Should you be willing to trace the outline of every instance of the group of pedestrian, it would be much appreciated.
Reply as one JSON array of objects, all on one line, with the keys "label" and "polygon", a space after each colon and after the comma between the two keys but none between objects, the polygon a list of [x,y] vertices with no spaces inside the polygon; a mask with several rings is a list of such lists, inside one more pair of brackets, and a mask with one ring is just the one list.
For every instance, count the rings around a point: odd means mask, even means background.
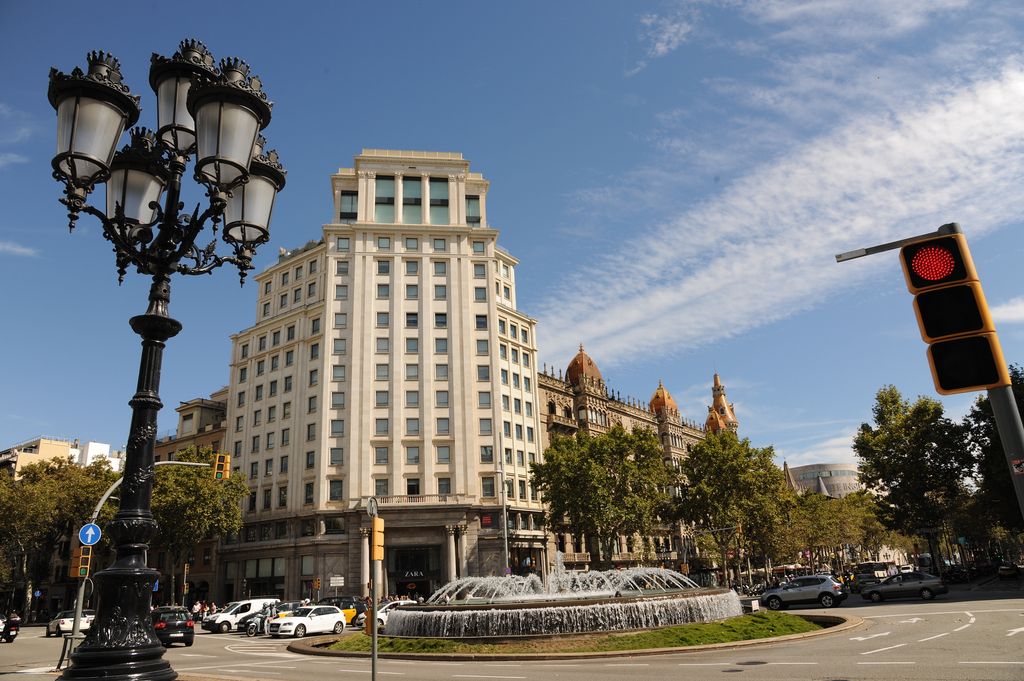
[{"label": "group of pedestrian", "polygon": [[206,617],[214,615],[218,612],[218,605],[214,602],[195,601],[191,609],[193,621],[202,621],[206,619]]}]

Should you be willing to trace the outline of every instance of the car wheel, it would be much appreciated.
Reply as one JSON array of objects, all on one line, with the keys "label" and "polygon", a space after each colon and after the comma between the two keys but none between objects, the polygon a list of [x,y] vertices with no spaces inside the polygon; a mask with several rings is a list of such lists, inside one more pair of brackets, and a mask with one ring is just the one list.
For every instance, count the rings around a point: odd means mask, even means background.
[{"label": "car wheel", "polygon": [[227,622],[222,622],[217,629],[221,633],[228,633],[231,628],[230,624]]},{"label": "car wheel", "polygon": [[385,621],[382,619],[378,619],[377,622],[378,626],[378,630],[379,630],[383,629],[385,625]]},{"label": "car wheel", "polygon": [[52,636],[52,635],[48,628],[47,629],[45,635],[48,638]]},{"label": "car wheel", "polygon": [[782,610],[782,603],[781,599],[776,596],[771,596],[766,601],[766,606],[771,610]]},{"label": "car wheel", "polygon": [[830,608],[836,605],[835,597],[831,594],[825,593],[819,597],[819,601],[822,607],[826,608]]},{"label": "car wheel", "polygon": [[883,598],[881,593],[877,591],[870,592],[870,600],[873,602],[882,602]]},{"label": "car wheel", "polygon": [[294,635],[296,638],[300,638],[304,636],[306,632],[306,629],[304,625],[298,625],[294,631]]},{"label": "car wheel", "polygon": [[185,642],[185,646],[187,647],[191,647],[193,645],[194,641],[195,640],[189,640]]},{"label": "car wheel", "polygon": [[345,625],[343,621],[338,621],[335,625],[333,629],[333,633],[340,634],[344,631]]},{"label": "car wheel", "polygon": [[934,592],[928,588],[922,588],[920,592],[920,597],[925,600],[932,600],[935,596]]}]

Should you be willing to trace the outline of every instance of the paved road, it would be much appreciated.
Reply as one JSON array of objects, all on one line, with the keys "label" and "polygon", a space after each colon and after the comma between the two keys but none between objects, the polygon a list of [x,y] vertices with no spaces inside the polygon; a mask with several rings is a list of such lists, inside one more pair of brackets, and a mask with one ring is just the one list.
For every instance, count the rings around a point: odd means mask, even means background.
[{"label": "paved road", "polygon": [[[620,681],[627,679],[706,679],[725,674],[741,674],[752,681],[820,679],[907,681],[1021,681],[1024,677],[1024,597],[1021,591],[1005,591],[998,584],[986,589],[954,594],[928,602],[913,600],[864,603],[855,595],[840,611],[865,618],[865,625],[853,631],[804,640],[728,650],[589,660],[518,662],[434,662],[379,660],[379,678],[433,681],[494,680]],[[368,678],[370,670],[369,659],[315,658],[288,653],[285,641],[202,633],[191,648],[175,647],[168,651],[167,660],[188,680],[211,676],[255,680],[307,681],[311,678]],[[12,672],[11,681],[52,680],[53,675],[40,673],[54,664],[61,648],[58,640],[42,638],[42,629],[30,629],[13,645],[0,645],[0,674]],[[826,612],[817,607],[792,612]]]}]

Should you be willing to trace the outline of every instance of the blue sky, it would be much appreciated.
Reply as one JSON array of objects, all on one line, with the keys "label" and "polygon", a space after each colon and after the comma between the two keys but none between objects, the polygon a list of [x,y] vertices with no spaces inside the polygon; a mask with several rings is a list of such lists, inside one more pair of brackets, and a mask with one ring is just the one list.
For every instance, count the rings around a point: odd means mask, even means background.
[{"label": "blue sky", "polygon": [[[541,361],[564,368],[582,341],[614,390],[646,401],[662,379],[686,417],[703,422],[714,371],[721,374],[746,436],[794,464],[851,460],[850,441],[859,423],[869,419],[876,390],[892,382],[907,396],[935,393],[895,252],[836,265],[835,253],[935,230],[941,223],[960,221],[971,245],[1009,362],[1024,362],[1024,292],[1020,277],[1024,196],[1024,63],[1019,52],[1024,9],[1019,3],[948,0],[609,2],[392,2],[197,3],[113,2],[101,13],[82,3],[0,1],[0,34],[12,61],[0,99],[0,305],[5,331],[0,349],[0,447],[42,435],[124,444],[140,349],[126,321],[144,310],[148,281],[132,273],[119,289],[109,246],[89,217],[70,236],[49,163],[54,152],[55,116],[45,97],[49,66],[68,72],[96,48],[119,57],[126,82],[143,98],[142,124],[155,124],[155,99],[148,87],[149,53],[172,54],[183,37],[203,39],[217,57],[240,56],[250,63],[276,106],[267,134],[290,173],[257,267],[271,263],[279,247],[292,248],[318,236],[332,209],[328,176],[365,147],[459,151],[492,182],[487,213],[504,246],[519,258],[519,306],[537,318]],[[174,406],[228,383],[229,335],[249,325],[256,314],[256,291],[225,268],[208,277],[174,280],[171,311],[185,329],[169,342],[163,367],[161,436],[175,428]],[[970,394],[943,399],[949,413],[959,418],[976,398]]]}]

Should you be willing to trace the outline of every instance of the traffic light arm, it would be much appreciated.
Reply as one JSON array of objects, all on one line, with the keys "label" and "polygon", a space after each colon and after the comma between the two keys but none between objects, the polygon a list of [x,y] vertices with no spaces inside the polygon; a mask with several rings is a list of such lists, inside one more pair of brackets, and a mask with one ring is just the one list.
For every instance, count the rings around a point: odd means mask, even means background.
[{"label": "traffic light arm", "polygon": [[838,254],[834,257],[838,263],[862,257],[900,248],[917,242],[935,237],[962,233],[958,223],[948,223],[940,227],[934,232],[920,235],[882,244],[854,250]]}]

